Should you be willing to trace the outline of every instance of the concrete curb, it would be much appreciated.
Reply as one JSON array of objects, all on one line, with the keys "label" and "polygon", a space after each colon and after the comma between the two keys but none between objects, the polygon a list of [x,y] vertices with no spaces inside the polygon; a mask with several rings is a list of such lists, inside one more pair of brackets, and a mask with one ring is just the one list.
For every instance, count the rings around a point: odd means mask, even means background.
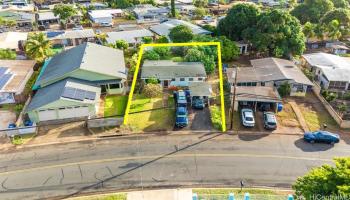
[{"label": "concrete curb", "polygon": [[217,134],[219,133],[231,135],[285,135],[298,136],[302,136],[302,133],[283,133],[261,132],[239,131],[240,132],[234,131],[228,131],[224,133],[216,131],[212,131],[208,130],[209,131],[168,131],[160,134],[159,132],[142,132],[136,133],[118,134],[101,136],[97,136],[93,137],[74,140],[68,141],[53,142],[38,144],[30,144],[26,145],[26,144],[19,146],[15,146],[14,149],[22,149],[36,147],[51,145],[67,144],[72,143],[81,142],[94,141],[101,140],[105,140],[113,138],[126,138],[143,137],[164,136],[170,136],[187,135],[208,134]]}]

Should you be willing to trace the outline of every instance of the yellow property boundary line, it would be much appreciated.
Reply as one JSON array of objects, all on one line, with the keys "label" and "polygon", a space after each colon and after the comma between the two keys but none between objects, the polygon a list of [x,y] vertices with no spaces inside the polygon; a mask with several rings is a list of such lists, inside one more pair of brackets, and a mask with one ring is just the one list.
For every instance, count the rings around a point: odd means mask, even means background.
[{"label": "yellow property boundary line", "polygon": [[128,117],[132,100],[133,95],[135,88],[137,77],[139,72],[141,61],[141,60],[144,50],[145,47],[162,47],[189,46],[217,46],[218,57],[219,77],[220,93],[222,124],[222,131],[225,133],[226,129],[225,108],[224,103],[223,78],[222,69],[221,50],[221,46],[220,42],[194,42],[190,43],[170,43],[148,44],[142,44],[138,53],[138,58],[135,71],[133,77],[133,79],[130,92],[128,98],[128,100],[125,112],[124,120],[124,124],[127,124],[128,120]]}]

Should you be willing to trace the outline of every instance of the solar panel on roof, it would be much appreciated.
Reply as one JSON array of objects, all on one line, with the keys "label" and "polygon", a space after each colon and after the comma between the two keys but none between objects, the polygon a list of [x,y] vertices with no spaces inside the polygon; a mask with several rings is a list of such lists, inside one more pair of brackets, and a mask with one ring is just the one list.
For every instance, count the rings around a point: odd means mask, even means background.
[{"label": "solar panel on roof", "polygon": [[1,76],[0,79],[0,89],[4,89],[3,88],[7,83],[12,76],[12,74],[5,74]]},{"label": "solar panel on roof", "polygon": [[50,38],[55,37],[59,35],[64,34],[64,31],[56,31],[54,32],[48,32],[46,33],[48,38]]},{"label": "solar panel on roof", "polygon": [[77,89],[75,95],[74,94],[74,99],[81,100],[82,102],[85,98],[85,93],[86,91],[79,89]]},{"label": "solar panel on roof", "polygon": [[5,74],[5,73],[7,70],[7,68],[5,67],[0,67],[0,77]]},{"label": "solar panel on roof", "polygon": [[76,89],[74,88],[66,87],[64,90],[63,94],[60,96],[67,98],[74,99],[74,97]]},{"label": "solar panel on roof", "polygon": [[86,91],[85,95],[85,99],[94,100],[95,100],[96,96],[96,93],[94,92]]}]

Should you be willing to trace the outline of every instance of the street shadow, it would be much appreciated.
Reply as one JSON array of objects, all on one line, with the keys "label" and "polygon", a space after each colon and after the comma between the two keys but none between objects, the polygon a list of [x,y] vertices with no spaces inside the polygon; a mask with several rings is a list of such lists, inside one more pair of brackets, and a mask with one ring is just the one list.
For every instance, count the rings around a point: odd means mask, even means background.
[{"label": "street shadow", "polygon": [[334,147],[334,145],[321,143],[316,143],[312,144],[305,141],[304,140],[302,137],[294,142],[295,146],[302,150],[302,151],[307,152],[311,152],[326,151]]},{"label": "street shadow", "polygon": [[255,135],[251,134],[238,134],[238,138],[243,141],[251,141],[258,140],[265,137],[269,136],[269,134],[253,134]]},{"label": "street shadow", "polygon": [[[82,187],[82,188],[75,192],[58,199],[65,199],[73,197],[78,195],[84,191],[91,189],[102,187],[103,187],[106,182],[113,180],[124,175],[137,170],[143,167],[147,166],[156,162],[162,159],[166,158],[179,152],[184,151],[192,147],[194,147],[203,143],[207,141],[211,140],[220,136],[224,134],[222,133],[217,133],[219,134],[211,135],[213,136],[198,141],[183,147],[179,148],[177,147],[175,150],[151,160],[144,163],[133,163],[130,165],[125,165],[124,168],[126,168],[131,167],[132,168],[120,173],[107,178],[101,180],[96,183],[94,183],[90,185]],[[132,167],[133,165],[136,167]]]}]

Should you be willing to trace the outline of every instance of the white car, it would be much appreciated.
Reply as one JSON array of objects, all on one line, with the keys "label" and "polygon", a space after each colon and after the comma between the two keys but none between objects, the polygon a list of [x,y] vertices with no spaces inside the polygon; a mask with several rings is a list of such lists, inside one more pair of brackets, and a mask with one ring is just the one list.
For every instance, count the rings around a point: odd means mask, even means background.
[{"label": "white car", "polygon": [[255,125],[254,114],[252,109],[249,109],[245,108],[241,110],[241,114],[242,122],[243,126],[248,127],[254,127]]}]

